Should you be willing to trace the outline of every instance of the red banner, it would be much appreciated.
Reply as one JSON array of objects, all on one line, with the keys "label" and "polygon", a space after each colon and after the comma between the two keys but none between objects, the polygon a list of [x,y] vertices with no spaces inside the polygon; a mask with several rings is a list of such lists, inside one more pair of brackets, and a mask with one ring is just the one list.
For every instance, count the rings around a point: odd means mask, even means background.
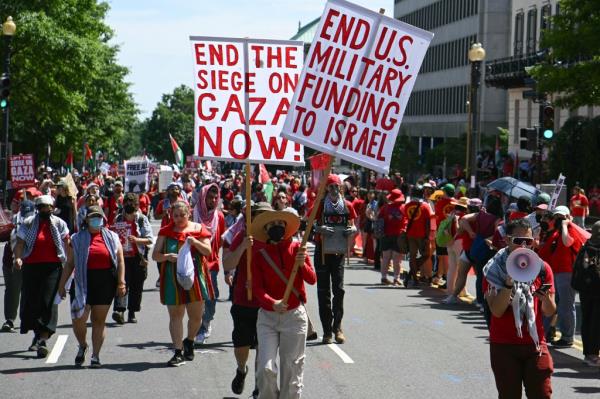
[{"label": "red banner", "polygon": [[31,187],[35,185],[35,167],[32,154],[14,155],[9,158],[11,178],[12,187],[17,189]]}]

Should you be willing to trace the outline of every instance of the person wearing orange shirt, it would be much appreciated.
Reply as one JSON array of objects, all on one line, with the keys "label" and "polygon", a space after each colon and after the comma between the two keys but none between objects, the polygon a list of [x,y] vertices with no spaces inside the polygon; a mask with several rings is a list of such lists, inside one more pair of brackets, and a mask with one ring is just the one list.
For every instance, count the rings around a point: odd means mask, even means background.
[{"label": "person wearing orange shirt", "polygon": [[570,199],[570,210],[573,222],[581,228],[585,228],[585,219],[589,214],[589,203],[588,199],[584,194],[584,190],[577,186],[572,191],[573,195]]}]

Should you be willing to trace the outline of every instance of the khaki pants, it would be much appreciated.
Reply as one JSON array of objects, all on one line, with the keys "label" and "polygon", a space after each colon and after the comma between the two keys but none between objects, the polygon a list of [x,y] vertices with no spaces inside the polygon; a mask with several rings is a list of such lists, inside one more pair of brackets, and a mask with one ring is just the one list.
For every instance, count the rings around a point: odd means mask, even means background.
[{"label": "khaki pants", "polygon": [[[303,375],[307,328],[307,315],[303,305],[288,311],[283,314],[259,309],[257,324],[258,348],[258,362],[257,371],[259,394],[259,399],[287,399],[300,398],[303,386]],[[278,371],[277,353],[279,349],[280,364],[281,371]],[[277,377],[279,373],[281,391],[278,390]]]}]

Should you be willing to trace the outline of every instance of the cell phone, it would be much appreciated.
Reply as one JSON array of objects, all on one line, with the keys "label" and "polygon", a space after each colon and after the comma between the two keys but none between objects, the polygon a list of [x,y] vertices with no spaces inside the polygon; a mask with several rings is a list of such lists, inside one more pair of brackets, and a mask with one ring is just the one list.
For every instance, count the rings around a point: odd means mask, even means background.
[{"label": "cell phone", "polygon": [[544,284],[537,290],[540,291],[541,291],[545,293],[546,292],[552,287],[552,284]]}]

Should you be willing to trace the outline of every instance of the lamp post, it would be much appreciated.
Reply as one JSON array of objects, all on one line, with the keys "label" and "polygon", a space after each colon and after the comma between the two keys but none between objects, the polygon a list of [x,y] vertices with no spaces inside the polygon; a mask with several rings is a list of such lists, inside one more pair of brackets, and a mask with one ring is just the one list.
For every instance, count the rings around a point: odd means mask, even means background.
[{"label": "lamp post", "polygon": [[2,25],[2,33],[5,44],[4,71],[2,77],[2,81],[3,88],[6,92],[1,96],[3,119],[4,137],[3,154],[4,160],[3,164],[2,187],[3,200],[5,206],[7,206],[8,198],[7,192],[8,172],[8,152],[9,130],[9,108],[8,93],[10,82],[10,63],[11,45],[12,39],[16,31],[16,25],[13,21],[10,15]]},{"label": "lamp post", "polygon": [[479,109],[478,90],[480,85],[481,73],[481,64],[485,57],[485,51],[481,44],[482,43],[473,43],[468,53],[468,57],[471,64],[470,102],[471,118],[471,124],[469,146],[470,159],[468,172],[469,172],[471,178],[471,182],[476,181],[477,175],[477,154],[479,150],[480,137],[479,126]]}]

